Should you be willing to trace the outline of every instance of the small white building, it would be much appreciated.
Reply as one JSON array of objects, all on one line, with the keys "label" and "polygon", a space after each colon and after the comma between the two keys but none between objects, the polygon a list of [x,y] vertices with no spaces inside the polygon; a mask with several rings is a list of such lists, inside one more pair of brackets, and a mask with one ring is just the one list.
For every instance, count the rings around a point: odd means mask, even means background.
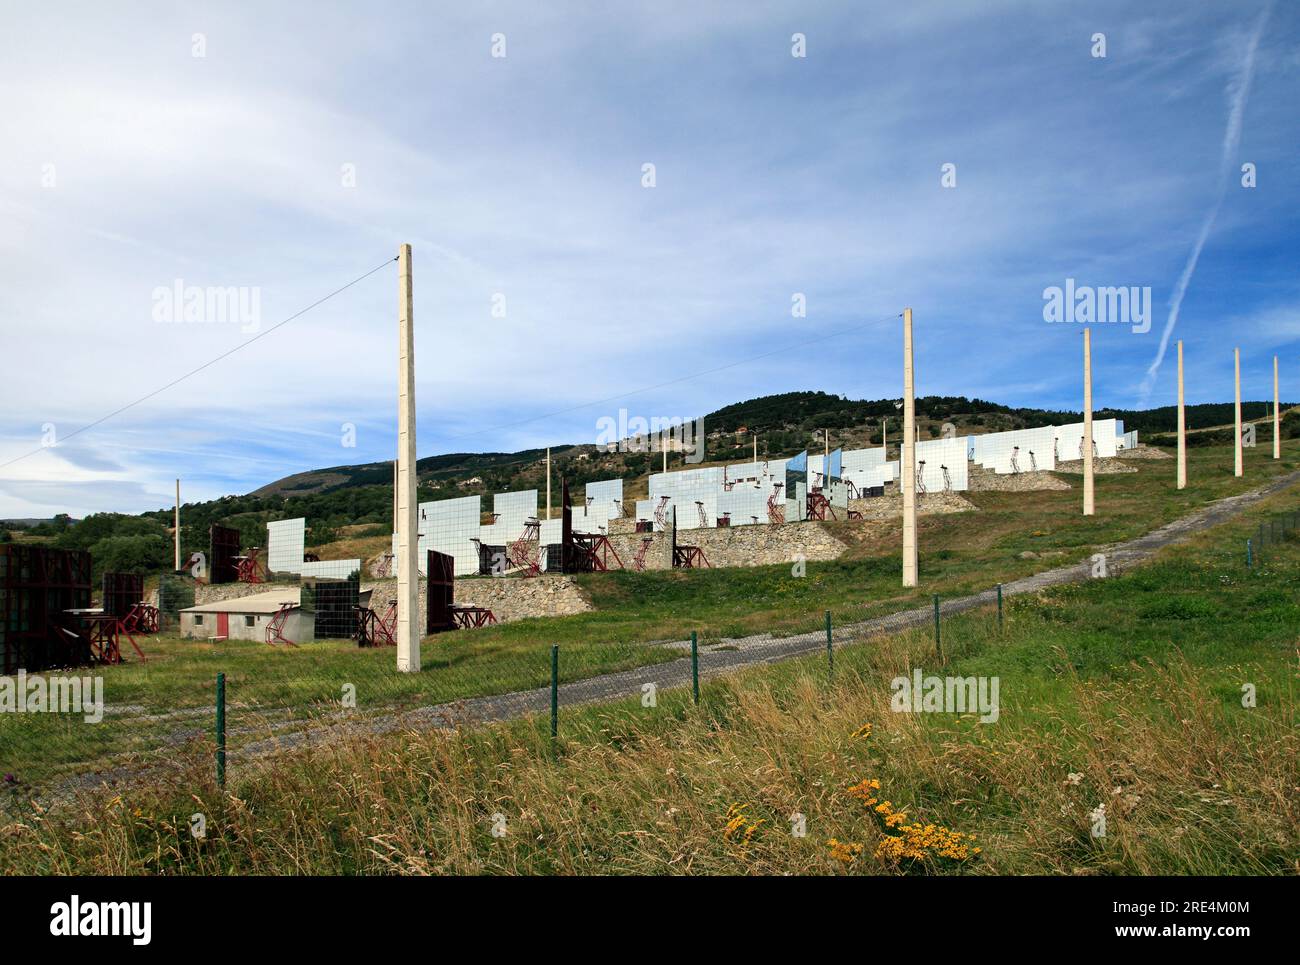
[{"label": "small white building", "polygon": [[190,607],[180,611],[180,630],[182,637],[192,639],[240,639],[266,642],[266,631],[275,615],[287,604],[292,606],[285,617],[281,632],[284,637],[296,643],[314,639],[315,615],[300,610],[300,588],[294,586]]}]

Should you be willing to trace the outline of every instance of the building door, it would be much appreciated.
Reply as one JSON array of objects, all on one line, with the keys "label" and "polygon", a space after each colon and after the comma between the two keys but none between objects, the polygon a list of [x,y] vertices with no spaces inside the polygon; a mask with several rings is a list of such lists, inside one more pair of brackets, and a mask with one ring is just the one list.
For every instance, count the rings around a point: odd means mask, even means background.
[{"label": "building door", "polygon": [[227,639],[229,635],[229,614],[224,612],[217,613],[217,637],[223,639]]}]

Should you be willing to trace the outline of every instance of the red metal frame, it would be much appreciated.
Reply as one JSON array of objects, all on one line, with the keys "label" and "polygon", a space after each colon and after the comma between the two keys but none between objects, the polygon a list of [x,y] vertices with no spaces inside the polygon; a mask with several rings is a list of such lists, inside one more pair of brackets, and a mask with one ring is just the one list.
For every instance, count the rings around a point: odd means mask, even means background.
[{"label": "red metal frame", "polygon": [[458,628],[465,629],[479,628],[498,623],[491,609],[482,607],[461,605],[454,605],[451,610]]},{"label": "red metal frame", "polygon": [[783,483],[775,483],[767,501],[769,524],[780,524],[785,522],[785,512],[784,503],[781,499],[781,491],[784,485]]},{"label": "red metal frame", "polygon": [[644,537],[633,559],[633,567],[636,572],[644,572],[646,568],[645,559],[649,548],[654,541],[652,537]]},{"label": "red metal frame", "polygon": [[700,547],[677,544],[674,548],[674,556],[673,565],[677,568],[701,568],[699,567],[712,568]]},{"label": "red metal frame", "polygon": [[609,571],[609,558],[611,554],[619,569],[625,568],[620,558],[605,534],[573,533],[573,544],[587,565],[581,567],[583,571],[604,572]]},{"label": "red metal frame", "polygon": [[828,511],[831,519],[837,519],[833,506],[819,488],[812,488],[807,495],[806,519],[826,521]]},{"label": "red metal frame", "polygon": [[259,548],[254,547],[249,549],[246,555],[234,557],[238,583],[259,584],[265,582],[263,575],[264,571],[258,558]]},{"label": "red metal frame", "polygon": [[696,501],[699,523],[700,528],[707,528],[708,526],[707,514],[704,505],[703,501]]},{"label": "red metal frame", "polygon": [[84,632],[60,626],[61,631],[74,639],[78,637],[89,645],[92,662],[102,664],[122,664],[121,647],[121,638],[126,637],[141,660],[147,662],[147,658],[130,632],[126,628],[122,619],[110,614],[101,615],[78,615],[76,618],[84,628]]},{"label": "red metal frame", "polygon": [[358,606],[355,608],[358,620],[357,633],[357,644],[362,647],[385,646],[396,646],[395,636],[397,604],[395,600],[390,602],[382,618],[372,608]]},{"label": "red metal frame", "polygon": [[524,576],[529,577],[540,575],[540,521],[535,518],[530,518],[525,521],[523,532],[520,537],[508,546],[507,553],[508,562],[514,567],[524,569]]},{"label": "red metal frame", "polygon": [[280,643],[296,648],[297,644],[285,637],[283,631],[289,613],[298,607],[295,603],[283,603],[278,609],[267,626],[265,633],[265,637],[267,645],[273,645]]},{"label": "red metal frame", "polygon": [[661,530],[667,527],[666,512],[666,508],[671,497],[667,496],[661,496],[659,504],[655,507],[654,514],[656,523]]},{"label": "red metal frame", "polygon": [[129,612],[122,619],[123,626],[128,634],[138,633],[143,634],[157,633],[159,629],[159,611],[157,607],[150,604],[140,602],[133,605]]}]

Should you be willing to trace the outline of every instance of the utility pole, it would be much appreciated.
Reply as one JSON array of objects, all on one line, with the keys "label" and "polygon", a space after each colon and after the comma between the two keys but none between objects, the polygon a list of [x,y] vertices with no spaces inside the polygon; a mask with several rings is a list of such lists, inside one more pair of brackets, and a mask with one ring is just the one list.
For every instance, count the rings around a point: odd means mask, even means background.
[{"label": "utility pole", "polygon": [[395,534],[398,530],[398,460],[393,459],[393,494],[392,517],[392,532]]},{"label": "utility pole", "polygon": [[1090,334],[1090,328],[1084,327],[1084,390],[1083,437],[1081,447],[1083,451],[1083,515],[1090,516],[1095,514],[1093,466],[1093,438]]},{"label": "utility pole", "polygon": [[882,418],[882,448],[884,451],[885,460],[887,460],[887,417]]},{"label": "utility pole", "polygon": [[398,576],[397,609],[397,668],[399,672],[419,672],[421,668],[421,637],[418,613],[419,595],[416,448],[416,424],[413,319],[412,253],[410,244],[402,244],[399,249],[399,275],[398,466],[397,500],[398,504],[397,554]]},{"label": "utility pole", "polygon": [[757,434],[755,434],[752,439],[753,445],[753,460],[756,465],[758,462],[758,457]]},{"label": "utility pole", "polygon": [[1186,487],[1186,438],[1184,378],[1183,343],[1180,339],[1177,344],[1178,359],[1177,416],[1177,489],[1181,490]]},{"label": "utility pole", "polygon": [[181,480],[176,480],[175,485],[175,572],[181,572]]},{"label": "utility pole", "polygon": [[552,497],[551,490],[551,451],[549,446],[546,450],[546,519],[551,520],[551,501]]},{"label": "utility pole", "polygon": [[1234,473],[1235,477],[1242,477],[1244,473],[1243,460],[1242,427],[1240,362],[1240,352],[1239,347],[1234,349],[1235,385],[1235,400],[1234,404],[1235,422]]},{"label": "utility pole", "polygon": [[903,501],[902,568],[902,583],[904,587],[916,587],[918,577],[918,561],[916,541],[916,474],[913,349],[912,309],[904,308],[904,359],[903,434],[901,476]]},{"label": "utility pole", "polygon": [[1278,368],[1278,357],[1274,355],[1273,365],[1274,399],[1273,428],[1273,459],[1280,459],[1280,417],[1279,410],[1280,402]]}]

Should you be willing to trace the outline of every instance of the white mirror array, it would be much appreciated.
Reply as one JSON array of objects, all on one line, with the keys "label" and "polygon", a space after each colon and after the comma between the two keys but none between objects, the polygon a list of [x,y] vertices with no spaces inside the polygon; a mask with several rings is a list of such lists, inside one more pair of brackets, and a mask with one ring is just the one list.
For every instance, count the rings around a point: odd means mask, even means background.
[{"label": "white mirror array", "polygon": [[[824,453],[806,454],[806,464],[798,457],[685,469],[651,474],[648,498],[624,509],[622,478],[589,482],[582,496],[572,498],[572,527],[575,532],[605,533],[611,520],[633,513],[637,520],[650,521],[655,531],[672,524],[675,512],[678,529],[714,528],[724,514],[732,527],[770,523],[773,509],[787,522],[805,519],[809,486],[818,487],[836,509],[847,509],[850,497],[866,497],[900,481],[900,462],[887,460],[883,447],[831,452],[831,481],[825,482]],[[967,491],[971,462],[1000,474],[1052,470],[1059,462],[1081,459],[1082,423],[917,441],[918,492]],[[455,557],[457,576],[478,573],[479,559],[474,539],[493,546],[508,545],[523,536],[526,520],[538,518],[538,491],[534,489],[493,495],[494,523],[482,524],[480,495],[420,503],[419,569],[424,573],[429,548]],[[300,519],[268,524],[271,569],[307,573],[314,567],[333,571],[358,561],[332,561],[291,566],[294,557],[301,561],[305,523]],[[1104,458],[1137,446],[1137,431],[1125,433],[1121,420],[1100,419],[1093,422],[1094,454]],[[538,523],[541,547],[561,542],[562,520],[555,518]],[[807,465],[805,476],[790,468]],[[794,494],[785,491],[793,478]]]},{"label": "white mirror array", "polygon": [[361,570],[360,559],[328,560],[304,563],[306,522],[305,517],[267,522],[268,537],[265,565],[270,572],[293,573],[308,577],[346,579],[351,573]]}]

